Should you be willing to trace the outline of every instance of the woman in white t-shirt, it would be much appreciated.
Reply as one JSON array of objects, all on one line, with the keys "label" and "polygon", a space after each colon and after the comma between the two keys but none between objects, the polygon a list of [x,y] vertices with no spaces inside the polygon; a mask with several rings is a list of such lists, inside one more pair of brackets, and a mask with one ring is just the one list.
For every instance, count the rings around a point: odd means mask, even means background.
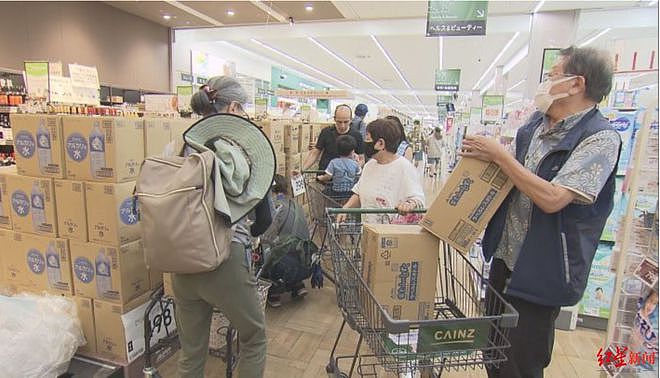
[{"label": "woman in white t-shirt", "polygon": [[[370,214],[365,216],[364,223],[418,223],[420,215],[410,214],[411,210],[424,207],[424,192],[413,164],[396,153],[401,140],[401,134],[397,125],[390,120],[384,119],[378,119],[368,124],[365,142],[365,155],[371,158],[364,167],[361,177],[352,190],[354,194],[344,206],[344,208],[396,208],[400,215],[384,214]],[[338,216],[338,221],[343,221],[346,216]]]}]

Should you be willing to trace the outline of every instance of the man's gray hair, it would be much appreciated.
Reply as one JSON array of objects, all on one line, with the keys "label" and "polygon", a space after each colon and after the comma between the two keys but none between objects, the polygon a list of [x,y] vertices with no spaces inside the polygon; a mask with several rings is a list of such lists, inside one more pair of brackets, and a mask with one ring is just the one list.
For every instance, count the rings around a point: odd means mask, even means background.
[{"label": "man's gray hair", "polygon": [[611,91],[612,85],[613,69],[612,60],[610,56],[607,52],[593,48],[580,48],[573,46],[560,50],[560,54],[564,59],[564,73],[582,76],[585,80],[586,92],[586,96],[590,99],[598,103]]}]

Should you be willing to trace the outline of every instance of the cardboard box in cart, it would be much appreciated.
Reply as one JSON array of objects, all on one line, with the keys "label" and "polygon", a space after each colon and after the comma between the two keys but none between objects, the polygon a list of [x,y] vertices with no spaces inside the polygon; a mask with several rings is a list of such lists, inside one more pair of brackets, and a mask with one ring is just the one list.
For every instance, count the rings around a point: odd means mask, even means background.
[{"label": "cardboard box in cart", "polygon": [[473,244],[486,227],[495,212],[513,187],[511,180],[505,175],[495,163],[487,163],[476,159],[462,158],[452,173],[448,178],[442,190],[428,210],[420,224],[427,230],[463,253],[467,253]]},{"label": "cardboard box in cart", "polygon": [[56,237],[58,236],[54,187],[52,178],[37,178],[12,174],[7,174],[6,178],[8,197],[11,204],[11,213],[12,227],[14,231],[38,234],[43,236]]},{"label": "cardboard box in cart", "polygon": [[116,184],[87,182],[85,186],[86,194],[86,203],[88,222],[89,241],[96,243],[108,245],[122,245],[139,239],[141,233],[135,199],[133,195],[135,183],[131,182]]},{"label": "cardboard box in cart", "polygon": [[133,300],[149,290],[149,275],[145,264],[141,240],[117,247],[112,247],[70,240],[71,260],[74,279],[75,295],[121,304],[125,304]]},{"label": "cardboard box in cart", "polygon": [[64,238],[86,241],[88,240],[88,232],[87,217],[85,195],[85,183],[81,181],[76,181],[55,179],[54,183],[59,235]]},{"label": "cardboard box in cart", "polygon": [[165,118],[144,118],[144,156],[147,157],[157,155],[161,155],[167,144],[169,144],[172,139],[172,120]]},{"label": "cardboard box in cart", "polygon": [[62,136],[62,121],[60,116],[52,115],[22,114],[10,114],[11,124],[13,133],[18,173],[22,175],[42,177],[64,178],[65,170]]},{"label": "cardboard box in cart", "polygon": [[86,340],[86,344],[78,348],[78,352],[83,353],[92,354],[97,352],[96,343],[96,337],[94,316],[93,299],[77,296],[75,298],[78,317],[79,317],[83,334]]},{"label": "cardboard box in cart", "polygon": [[300,132],[300,124],[296,123],[285,124],[284,141],[284,148],[287,154],[294,154],[300,152],[299,144]]},{"label": "cardboard box in cart", "polygon": [[436,282],[438,275],[438,261],[440,242],[437,238],[416,225],[409,225],[369,224],[364,226],[362,240],[363,266],[363,277],[379,304],[395,319],[420,320],[432,319],[435,300]]},{"label": "cardboard box in cart", "polygon": [[283,121],[277,120],[262,120],[256,124],[261,127],[264,133],[271,143],[276,154],[280,153],[284,153],[284,125]]},{"label": "cardboard box in cart", "polygon": [[137,177],[141,163],[144,158],[144,120],[136,118],[106,117],[64,116],[63,121],[64,145],[65,149],[67,178],[76,180],[110,182],[123,182],[133,180]]}]

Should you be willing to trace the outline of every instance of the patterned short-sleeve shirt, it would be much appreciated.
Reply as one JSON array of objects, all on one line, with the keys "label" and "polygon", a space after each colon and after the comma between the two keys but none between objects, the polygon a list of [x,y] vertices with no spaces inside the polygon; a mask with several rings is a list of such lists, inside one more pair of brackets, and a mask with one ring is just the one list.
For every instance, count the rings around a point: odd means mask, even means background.
[{"label": "patterned short-sleeve shirt", "polygon": [[[585,138],[574,150],[569,158],[552,181],[553,184],[563,187],[575,193],[576,197],[574,204],[592,204],[595,200],[615,167],[620,140],[618,133],[613,130],[605,130]],[[493,256],[503,260],[509,269],[513,271],[529,227],[532,211],[532,201],[528,196],[519,191],[515,191],[507,209],[505,224],[501,240]],[[549,121],[545,117],[543,126],[536,129],[529,146],[524,165],[529,170],[535,173],[541,161],[550,151],[556,147],[567,134],[593,107],[561,120],[554,128],[548,128]]]}]

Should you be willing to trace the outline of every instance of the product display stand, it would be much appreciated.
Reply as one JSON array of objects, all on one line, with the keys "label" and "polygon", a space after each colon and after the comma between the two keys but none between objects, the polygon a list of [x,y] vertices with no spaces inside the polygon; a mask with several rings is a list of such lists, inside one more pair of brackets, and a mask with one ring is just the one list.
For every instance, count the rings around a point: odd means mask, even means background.
[{"label": "product display stand", "polygon": [[[606,344],[603,348],[602,354],[606,360],[603,366],[610,377],[620,374],[627,376],[641,376],[648,373],[657,374],[657,299],[655,309],[647,305],[650,294],[657,291],[658,255],[657,203],[658,199],[658,121],[657,98],[649,105],[644,115],[644,121],[638,133],[631,167],[628,173],[628,200],[627,209],[617,236],[612,263],[616,276],[614,297],[612,303],[613,310],[609,320]],[[647,352],[655,354],[655,363],[645,366],[633,358],[638,351],[645,357]],[[647,334],[646,342],[634,336],[641,333]],[[617,357],[616,361],[607,361],[607,352],[612,356]],[[646,349],[648,345],[655,345],[655,352]],[[647,315],[645,307],[650,307],[651,311]]]}]

